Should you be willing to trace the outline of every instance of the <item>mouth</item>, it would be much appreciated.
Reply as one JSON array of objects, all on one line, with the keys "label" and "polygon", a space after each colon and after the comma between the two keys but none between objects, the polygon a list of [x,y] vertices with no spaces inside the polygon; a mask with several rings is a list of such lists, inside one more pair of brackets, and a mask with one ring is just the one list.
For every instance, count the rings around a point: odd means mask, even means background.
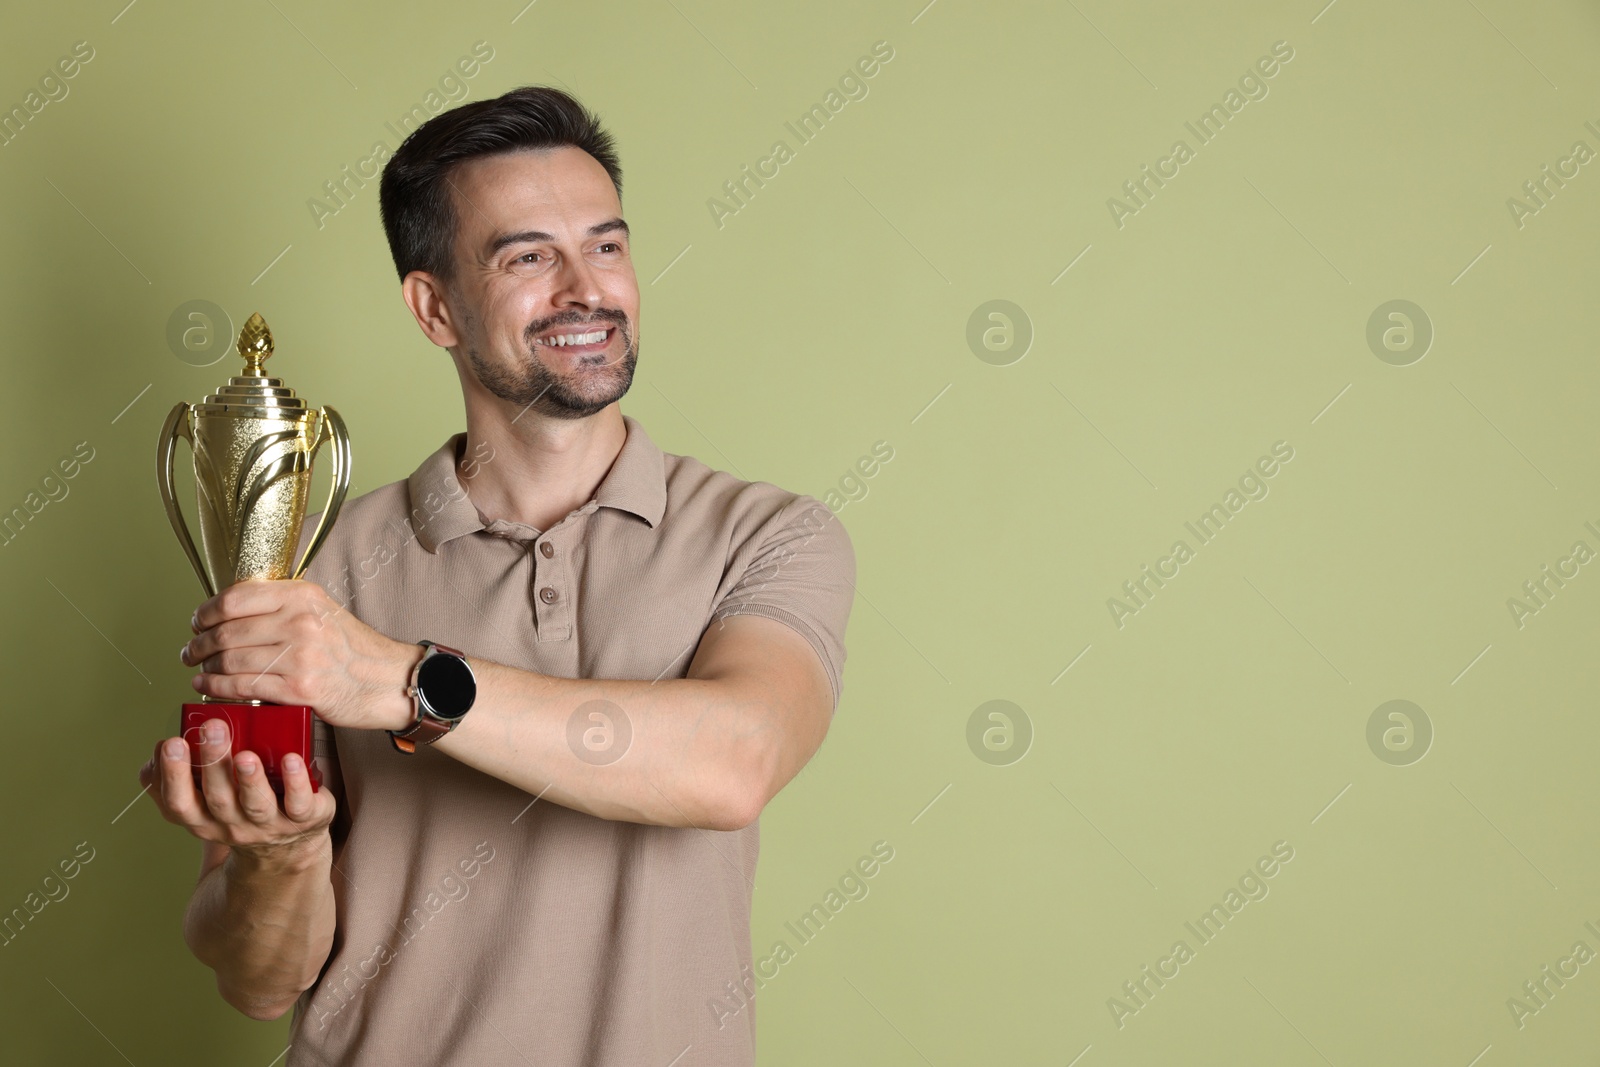
[{"label": "mouth", "polygon": [[573,327],[561,327],[541,335],[534,340],[538,346],[576,355],[594,354],[604,351],[609,345],[616,330],[615,326],[595,325]]}]

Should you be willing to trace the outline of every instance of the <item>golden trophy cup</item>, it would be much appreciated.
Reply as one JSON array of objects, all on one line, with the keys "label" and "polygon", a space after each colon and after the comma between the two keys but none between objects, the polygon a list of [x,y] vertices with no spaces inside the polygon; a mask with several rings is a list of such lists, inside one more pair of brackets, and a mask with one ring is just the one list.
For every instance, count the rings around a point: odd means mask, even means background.
[{"label": "golden trophy cup", "polygon": [[[311,408],[279,379],[264,375],[263,364],[273,353],[273,338],[258,312],[244,324],[235,346],[245,361],[243,373],[194,406],[180,401],[169,414],[158,442],[157,469],[161,493],[170,522],[209,598],[237,582],[252,579],[298,579],[321,548],[344,501],[350,480],[350,439],[340,415],[331,407]],[[275,791],[282,795],[281,758],[292,752],[300,755],[316,789],[321,778],[313,752],[313,712],[309,706],[203,700],[182,705],[181,731],[196,753],[202,724],[212,717],[229,721],[233,752],[255,751]],[[324,443],[332,443],[332,484],[321,518],[299,561],[294,560],[307,511],[314,456]],[[178,502],[174,478],[175,448],[180,437],[189,442],[193,457],[200,535],[197,548]]]}]

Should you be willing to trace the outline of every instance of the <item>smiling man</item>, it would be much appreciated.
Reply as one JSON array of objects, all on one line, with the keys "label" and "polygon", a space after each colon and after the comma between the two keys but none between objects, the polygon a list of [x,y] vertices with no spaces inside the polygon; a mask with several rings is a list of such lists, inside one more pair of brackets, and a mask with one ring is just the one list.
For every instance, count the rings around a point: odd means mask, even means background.
[{"label": "smiling man", "polygon": [[281,807],[253,753],[230,757],[225,729],[198,741],[202,788],[192,786],[188,743],[167,738],[140,774],[166,817],[203,840],[202,872],[185,920],[185,939],[231,1005],[259,1020],[294,1011],[288,1064],[545,1064],[648,1067],[753,1064],[755,1014],[707,1010],[749,984],[751,903],[760,811],[817,751],[837,706],[856,564],[848,534],[822,502],[663,451],[620,406],[639,355],[639,296],[614,144],[593,115],[561,91],[534,86],[442,113],[414,131],[387,165],[380,185],[383,220],[406,304],[426,338],[449,352],[461,381],[466,425],[408,477],[349,503],[305,581],[240,583],[200,606],[182,657],[205,696],[309,704],[318,712],[324,789],[313,792],[306,767],[290,757]]}]

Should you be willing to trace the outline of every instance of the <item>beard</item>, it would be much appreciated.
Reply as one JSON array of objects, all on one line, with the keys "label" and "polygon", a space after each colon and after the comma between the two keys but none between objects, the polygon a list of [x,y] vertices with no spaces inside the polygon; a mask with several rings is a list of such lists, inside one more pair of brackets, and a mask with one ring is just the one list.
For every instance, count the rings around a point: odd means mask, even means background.
[{"label": "beard", "polygon": [[[571,314],[531,323],[522,336],[527,347],[526,358],[511,367],[492,365],[482,358],[476,348],[469,346],[468,359],[480,383],[496,397],[549,417],[563,419],[585,419],[620,399],[631,386],[639,348],[624,314],[604,308],[587,318]],[[613,362],[581,362],[569,373],[556,373],[544,364],[534,338],[554,328],[600,321],[615,325],[624,355]]]}]

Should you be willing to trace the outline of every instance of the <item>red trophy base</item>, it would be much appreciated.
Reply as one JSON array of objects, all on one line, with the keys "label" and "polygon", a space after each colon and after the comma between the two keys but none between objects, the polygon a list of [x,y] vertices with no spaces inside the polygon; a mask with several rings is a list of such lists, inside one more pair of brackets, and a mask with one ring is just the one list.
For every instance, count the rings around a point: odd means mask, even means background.
[{"label": "red trophy base", "polygon": [[313,753],[313,711],[309,706],[202,702],[182,704],[181,734],[190,745],[197,788],[201,777],[199,745],[203,737],[203,724],[214,717],[229,722],[232,755],[248,750],[259,757],[272,788],[281,799],[284,791],[281,763],[283,757],[291,753],[298,754],[308,771],[313,790],[319,790],[322,777]]}]

